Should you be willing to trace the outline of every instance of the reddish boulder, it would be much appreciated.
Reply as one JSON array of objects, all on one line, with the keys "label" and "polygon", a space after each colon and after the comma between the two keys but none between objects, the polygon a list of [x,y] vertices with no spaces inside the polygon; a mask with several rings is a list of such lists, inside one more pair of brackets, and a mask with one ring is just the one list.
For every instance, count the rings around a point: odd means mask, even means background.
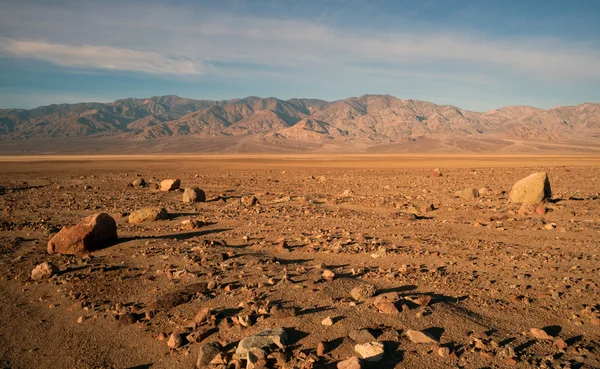
[{"label": "reddish boulder", "polygon": [[109,215],[105,213],[99,213],[84,218],[76,225],[72,227],[65,227],[52,238],[48,243],[48,253],[73,254],[80,254],[90,252],[113,244],[117,239],[117,226],[115,220]]}]

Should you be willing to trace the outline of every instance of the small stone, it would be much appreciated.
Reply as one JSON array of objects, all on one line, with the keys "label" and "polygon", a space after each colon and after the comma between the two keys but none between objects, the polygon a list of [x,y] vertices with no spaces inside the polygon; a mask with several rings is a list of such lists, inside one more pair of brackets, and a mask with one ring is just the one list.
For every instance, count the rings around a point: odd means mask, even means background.
[{"label": "small stone", "polygon": [[287,318],[296,316],[296,309],[293,307],[283,307],[276,305],[274,305],[270,310],[269,312],[271,316],[271,317],[279,319],[283,318]]},{"label": "small stone", "polygon": [[322,276],[324,279],[328,281],[332,281],[335,277],[335,273],[332,271],[328,269],[327,269],[323,271]]},{"label": "small stone", "polygon": [[144,187],[146,186],[146,182],[144,178],[138,178],[132,182],[132,186],[135,187]]},{"label": "small stone", "polygon": [[354,300],[359,301],[364,301],[372,297],[376,294],[377,290],[373,285],[369,284],[362,284],[360,285],[355,287],[351,290],[350,294]]},{"label": "small stone", "polygon": [[181,181],[178,179],[166,179],[160,182],[160,190],[165,192],[177,190],[181,187],[180,186]]},{"label": "small stone", "polygon": [[323,356],[325,354],[326,348],[325,343],[321,341],[321,342],[318,343],[316,353],[317,351],[317,356]]},{"label": "small stone", "polygon": [[77,323],[81,324],[82,323],[86,320],[86,317],[84,316],[79,316],[77,320]]},{"label": "small stone", "polygon": [[167,342],[167,346],[172,349],[178,348],[179,347],[183,345],[183,338],[181,334],[177,333],[172,333],[169,338]]},{"label": "small stone", "polygon": [[243,359],[247,357],[249,350],[255,347],[259,348],[268,347],[274,344],[284,350],[287,340],[287,335],[282,327],[264,330],[254,335],[248,336],[242,339],[239,343],[235,354],[238,359]]},{"label": "small stone", "polygon": [[421,306],[425,306],[424,307],[429,305],[432,299],[432,297],[428,295],[424,295],[420,296],[414,301]]},{"label": "small stone", "polygon": [[331,317],[329,316],[327,317],[321,321],[321,324],[324,326],[329,326],[333,325],[333,321]]},{"label": "small stone", "polygon": [[408,330],[407,329],[406,334],[411,341],[415,343],[421,344],[428,343],[437,343],[438,341],[433,336],[428,333],[416,330]]},{"label": "small stone", "polygon": [[337,363],[337,369],[361,369],[363,368],[361,360],[357,357],[354,356],[350,358]]},{"label": "small stone", "polygon": [[478,189],[474,188],[468,188],[463,190],[455,192],[454,195],[455,197],[459,197],[465,200],[473,200],[479,197],[479,193]]},{"label": "small stone", "polygon": [[547,208],[545,204],[539,204],[535,209],[536,214],[541,215],[545,215],[547,211]]},{"label": "small stone", "polygon": [[40,280],[50,278],[54,275],[59,272],[59,268],[50,262],[44,262],[37,265],[31,272],[31,280]]},{"label": "small stone", "polygon": [[559,338],[560,339],[555,340],[553,344],[554,347],[559,350],[566,350],[568,347],[568,345],[564,340]]},{"label": "small stone", "polygon": [[185,188],[185,189],[182,196],[182,201],[185,203],[206,202],[206,196],[204,191],[198,188]]},{"label": "small stone", "polygon": [[364,329],[359,329],[351,331],[348,336],[353,340],[358,343],[362,343],[375,341],[376,339],[371,333],[368,329],[362,328]]},{"label": "small stone", "polygon": [[395,314],[399,313],[399,311],[393,302],[380,300],[375,302],[374,305],[377,308],[380,313],[387,314]]},{"label": "small stone", "polygon": [[437,354],[441,357],[444,358],[449,356],[450,354],[450,349],[447,347],[441,347],[437,350]]},{"label": "small stone", "polygon": [[222,346],[217,342],[210,342],[212,343],[207,343],[200,346],[199,350],[198,357],[196,364],[196,368],[201,369],[209,366],[212,361],[222,352]]},{"label": "small stone", "polygon": [[439,168],[436,168],[431,171],[431,177],[442,177],[443,175],[443,174]]},{"label": "small stone", "polygon": [[545,330],[537,328],[531,328],[530,331],[530,333],[534,338],[542,340],[551,340],[554,338],[548,334]]},{"label": "small stone", "polygon": [[258,199],[253,195],[249,196],[242,196],[240,200],[242,204],[248,207],[257,205],[258,203]]},{"label": "small stone", "polygon": [[247,357],[247,369],[252,369],[265,368],[267,361],[267,353],[261,348],[257,347],[253,347],[248,350]]},{"label": "small stone", "polygon": [[375,362],[379,361],[383,358],[384,352],[384,346],[381,342],[374,341],[373,342],[358,344],[354,346],[355,351],[360,354],[363,359],[370,362]]},{"label": "small stone", "polygon": [[137,224],[141,223],[167,219],[168,214],[165,208],[159,207],[151,207],[149,208],[145,208],[138,210],[132,212],[129,216],[129,223],[133,224]]},{"label": "small stone", "polygon": [[206,307],[204,308],[203,308],[198,312],[194,318],[194,322],[200,324],[204,322],[208,321],[209,317],[211,316],[211,312],[210,308]]}]

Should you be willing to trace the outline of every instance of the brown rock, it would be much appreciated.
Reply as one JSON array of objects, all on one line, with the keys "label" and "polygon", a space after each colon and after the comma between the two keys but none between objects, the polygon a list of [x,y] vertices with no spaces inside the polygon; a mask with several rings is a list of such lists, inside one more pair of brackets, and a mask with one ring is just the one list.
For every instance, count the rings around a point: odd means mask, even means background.
[{"label": "brown rock", "polygon": [[421,344],[426,343],[437,343],[437,340],[432,336],[428,333],[416,330],[408,330],[407,329],[406,334],[408,337],[412,342]]},{"label": "brown rock", "polygon": [[52,238],[48,243],[48,253],[73,254],[80,254],[93,251],[111,245],[117,241],[117,226],[115,220],[109,215],[105,213],[99,213],[84,218],[76,225],[72,227],[65,227]]},{"label": "brown rock", "polygon": [[455,192],[454,197],[459,197],[465,200],[473,200],[479,197],[479,193],[478,189],[474,188],[468,188],[463,190]]},{"label": "brown rock", "polygon": [[443,175],[443,174],[439,168],[436,168],[431,171],[431,177],[442,177]]},{"label": "brown rock", "polygon": [[325,354],[326,348],[325,343],[323,342],[319,342],[317,346],[317,351],[316,349],[317,355],[318,356],[323,356]]},{"label": "brown rock", "polygon": [[169,191],[173,191],[179,189],[181,181],[178,179],[166,179],[160,182],[160,190],[165,192]]},{"label": "brown rock", "polygon": [[374,305],[378,310],[380,312],[384,314],[395,314],[399,313],[399,312],[394,303],[387,301],[380,301],[382,300],[375,302]]},{"label": "brown rock", "polygon": [[354,300],[359,301],[363,301],[368,299],[373,296],[374,296],[377,291],[377,289],[373,285],[365,283],[366,284],[362,284],[355,287],[351,290],[350,294]]},{"label": "brown rock", "polygon": [[59,268],[50,262],[44,262],[37,265],[31,272],[31,280],[38,280],[50,278],[55,274],[59,272]]},{"label": "brown rock", "polygon": [[535,209],[536,214],[541,215],[545,215],[547,211],[547,208],[545,204],[538,204],[536,208]]},{"label": "brown rock", "polygon": [[196,368],[200,369],[208,367],[213,360],[222,352],[222,347],[219,343],[215,342],[210,342],[212,343],[207,343],[200,346],[199,350],[198,357],[196,364]]},{"label": "brown rock", "polygon": [[414,301],[421,306],[428,306],[430,303],[432,299],[432,297],[428,295],[424,295],[420,296]]},{"label": "brown rock", "polygon": [[337,365],[337,369],[362,369],[363,367],[361,360],[357,357],[354,356],[346,360],[338,362]]},{"label": "brown rock", "polygon": [[254,206],[258,204],[258,199],[253,195],[249,196],[242,196],[240,200],[242,204],[249,207],[250,206]]},{"label": "brown rock", "polygon": [[211,312],[210,308],[206,307],[204,308],[203,308],[198,312],[194,318],[194,321],[199,324],[204,322],[208,320],[211,314]]},{"label": "brown rock", "polygon": [[335,277],[335,273],[332,271],[328,269],[327,269],[323,271],[322,276],[324,279],[328,281],[332,281]]},{"label": "brown rock", "polygon": [[172,333],[169,338],[167,342],[167,344],[169,348],[174,349],[179,347],[183,345],[183,338],[181,334],[177,333]]},{"label": "brown rock", "polygon": [[559,338],[560,339],[555,340],[553,344],[554,347],[559,350],[566,350],[568,347],[568,345],[564,340]]},{"label": "brown rock", "polygon": [[542,340],[551,340],[554,338],[548,334],[545,330],[537,328],[531,328],[530,331],[530,333],[534,338]]},{"label": "brown rock", "polygon": [[204,191],[198,188],[185,188],[184,192],[182,196],[182,201],[185,203],[206,202],[206,196]]}]

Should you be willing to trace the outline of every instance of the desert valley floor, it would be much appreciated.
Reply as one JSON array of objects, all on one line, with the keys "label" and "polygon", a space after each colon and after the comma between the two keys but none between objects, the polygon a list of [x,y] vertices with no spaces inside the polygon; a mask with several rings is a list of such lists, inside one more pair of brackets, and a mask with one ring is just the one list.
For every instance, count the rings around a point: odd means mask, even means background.
[{"label": "desert valley floor", "polygon": [[[223,348],[210,365],[215,368],[245,368],[247,364],[233,357],[240,340],[269,328],[283,328],[286,338],[282,349],[271,345],[266,368],[336,368],[338,363],[357,355],[354,346],[375,341],[383,344],[384,356],[377,362],[363,361],[360,366],[374,368],[600,368],[600,155],[577,156],[373,155],[162,156],[80,156],[0,157],[0,367],[9,368],[194,368],[202,346],[217,341]],[[86,255],[46,254],[48,240],[59,230],[95,213],[108,213],[118,222],[118,243]],[[514,183],[534,172],[548,172],[553,193],[544,214],[519,211],[522,206],[508,201],[508,193]],[[168,178],[181,179],[181,188],[198,187],[206,193],[206,202],[183,203],[181,190],[162,192],[155,185]],[[167,219],[130,224],[129,213],[146,207],[164,207],[168,213]],[[46,260],[60,268],[51,278],[32,281],[31,270]],[[468,199],[453,196],[455,192],[467,188],[480,189],[480,197]],[[130,186],[138,178],[145,178],[146,187]],[[443,177],[431,177],[433,168],[440,168]],[[247,367],[261,368],[260,360]],[[357,286],[366,296],[356,297]]]}]

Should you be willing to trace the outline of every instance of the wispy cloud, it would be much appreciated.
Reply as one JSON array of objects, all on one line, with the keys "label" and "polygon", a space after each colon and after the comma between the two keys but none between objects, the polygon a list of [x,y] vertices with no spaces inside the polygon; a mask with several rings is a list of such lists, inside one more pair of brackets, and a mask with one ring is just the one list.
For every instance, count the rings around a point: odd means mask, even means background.
[{"label": "wispy cloud", "polygon": [[61,66],[131,71],[155,74],[190,75],[196,75],[206,73],[206,68],[203,63],[196,61],[166,57],[156,52],[149,52],[105,46],[87,45],[70,45],[44,42],[16,40],[8,38],[0,38],[0,55],[22,58],[31,58],[50,62]]}]

